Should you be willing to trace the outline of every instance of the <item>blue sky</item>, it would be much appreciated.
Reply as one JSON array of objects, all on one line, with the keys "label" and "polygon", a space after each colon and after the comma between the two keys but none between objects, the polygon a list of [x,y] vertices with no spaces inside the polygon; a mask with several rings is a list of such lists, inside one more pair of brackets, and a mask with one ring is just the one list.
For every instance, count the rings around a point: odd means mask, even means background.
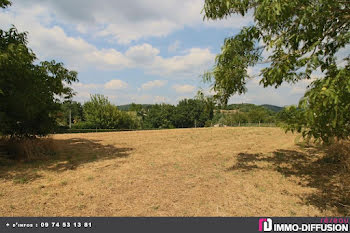
[{"label": "blue sky", "polygon": [[[54,60],[63,62],[69,69],[77,70],[80,82],[72,85],[76,92],[75,100],[82,102],[89,100],[89,95],[97,93],[106,95],[114,103],[118,105],[134,102],[139,103],[167,103],[176,104],[180,99],[193,97],[199,89],[203,89],[206,94],[213,94],[208,84],[202,83],[200,75],[213,66],[214,60],[225,38],[234,35],[244,26],[252,23],[252,17],[234,16],[226,20],[218,21],[204,21],[201,12],[204,0],[132,0],[128,1],[120,0],[76,0],[72,1],[64,0],[15,0],[10,8],[0,11],[0,28],[8,28],[12,23],[21,31],[29,31],[29,45],[37,55],[40,60]],[[254,78],[247,83],[248,93],[241,96],[233,96],[229,102],[236,103],[273,104],[283,106],[297,103],[309,82],[305,81],[293,86],[284,85],[278,89],[259,87],[259,71],[261,67],[249,67],[249,72]]]}]

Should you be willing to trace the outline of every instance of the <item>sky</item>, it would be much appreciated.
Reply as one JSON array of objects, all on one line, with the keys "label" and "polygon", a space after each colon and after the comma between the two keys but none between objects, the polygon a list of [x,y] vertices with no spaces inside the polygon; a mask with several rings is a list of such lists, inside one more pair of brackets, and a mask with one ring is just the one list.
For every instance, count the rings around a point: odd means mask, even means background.
[{"label": "sky", "polygon": [[[253,23],[252,17],[235,15],[225,20],[215,21],[203,21],[202,9],[204,0],[97,0],[13,0],[12,6],[4,10],[0,10],[0,28],[7,29],[12,25],[16,26],[18,31],[28,31],[29,46],[35,53],[39,60],[55,60],[64,63],[67,68],[78,72],[79,83],[73,84],[73,88],[77,94],[73,99],[83,103],[89,100],[90,94],[102,94],[108,97],[111,102],[118,105],[127,104],[133,102],[142,104],[163,103],[175,104],[181,99],[194,97],[199,89],[209,95],[214,93],[210,89],[210,84],[202,82],[201,74],[213,67],[215,59],[226,37],[234,36],[242,27]],[[249,67],[248,71],[254,78],[247,83],[248,92],[244,95],[231,97],[228,103],[239,103],[270,104],[281,106],[297,104],[310,81],[302,81],[292,86],[285,84],[277,89],[259,86],[259,72],[261,66]]]}]

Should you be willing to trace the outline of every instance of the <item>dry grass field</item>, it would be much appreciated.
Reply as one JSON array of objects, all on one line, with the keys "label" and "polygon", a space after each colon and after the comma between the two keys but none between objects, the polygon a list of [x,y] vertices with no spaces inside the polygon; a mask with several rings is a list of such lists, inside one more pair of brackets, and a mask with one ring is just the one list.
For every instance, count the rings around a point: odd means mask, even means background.
[{"label": "dry grass field", "polygon": [[349,176],[336,176],[338,167],[322,160],[325,153],[313,147],[303,148],[295,145],[296,135],[286,134],[278,128],[211,128],[99,133],[52,135],[58,153],[45,161],[23,162],[13,165],[0,167],[0,216],[262,216],[316,216],[345,215],[349,210],[344,194],[349,191],[348,187],[343,185],[342,179],[349,180]]}]

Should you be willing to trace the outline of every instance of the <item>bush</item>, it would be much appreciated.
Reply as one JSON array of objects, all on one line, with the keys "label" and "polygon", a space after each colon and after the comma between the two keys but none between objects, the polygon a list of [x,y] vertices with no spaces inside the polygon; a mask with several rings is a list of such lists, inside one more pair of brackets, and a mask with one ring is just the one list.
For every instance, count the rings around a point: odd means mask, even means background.
[{"label": "bush", "polygon": [[108,98],[102,95],[91,95],[90,101],[86,102],[83,107],[84,115],[86,119],[86,123],[81,126],[88,127],[91,129],[99,128],[97,129],[134,129],[140,127],[140,123],[138,117],[134,114],[127,112],[120,111],[117,107],[109,102]]}]

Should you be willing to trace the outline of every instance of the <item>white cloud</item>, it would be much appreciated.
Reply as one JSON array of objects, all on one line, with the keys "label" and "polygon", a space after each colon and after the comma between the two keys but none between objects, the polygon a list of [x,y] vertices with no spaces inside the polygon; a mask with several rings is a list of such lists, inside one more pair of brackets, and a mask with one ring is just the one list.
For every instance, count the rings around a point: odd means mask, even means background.
[{"label": "white cloud", "polygon": [[180,41],[176,40],[176,41],[168,46],[168,52],[176,52],[180,46]]},{"label": "white cloud", "polygon": [[173,87],[177,93],[193,93],[195,90],[195,86],[189,85],[187,84],[181,85],[175,84],[177,85],[173,85]]},{"label": "white cloud", "polygon": [[147,90],[149,90],[156,87],[161,87],[167,84],[167,81],[165,80],[155,80],[147,82],[142,85],[142,89]]},{"label": "white cloud", "polygon": [[128,87],[128,84],[125,82],[121,80],[115,79],[116,80],[112,80],[106,83],[105,83],[104,87],[105,89],[116,90],[124,89]]},{"label": "white cloud", "polygon": [[19,31],[29,31],[28,37],[29,41],[29,45],[41,60],[48,59],[54,59],[63,60],[70,69],[80,69],[90,67],[92,65],[101,68],[108,68],[119,69],[128,66],[128,59],[121,53],[114,49],[98,49],[93,45],[87,42],[81,38],[68,36],[62,28],[58,26],[54,26],[50,27],[40,22],[50,23],[53,20],[45,8],[37,6],[29,9],[19,9],[15,12],[0,12],[0,24],[1,28],[8,28],[12,24],[16,25]]},{"label": "white cloud", "polygon": [[116,96],[115,90],[118,90],[118,97],[122,97],[126,95],[123,91],[128,85],[124,81],[115,79],[108,82],[99,84],[95,83],[85,83],[81,82],[75,83],[72,84],[72,87],[76,93],[76,95],[74,99],[81,102],[87,101],[90,99],[90,95],[93,94],[102,94],[106,96],[111,100],[113,100],[117,99],[117,94]]},{"label": "white cloud", "polygon": [[102,30],[97,33],[98,36],[107,37],[111,36],[113,40],[120,44],[128,44],[133,41],[136,41],[143,38],[156,37],[164,37],[168,35],[173,31],[180,28],[175,24],[169,21],[165,20],[156,20],[158,21],[146,22],[135,22],[131,24],[127,22],[120,24],[109,24],[106,28]]},{"label": "white cloud", "polygon": [[[144,69],[146,73],[179,78],[190,77],[197,77],[205,71],[213,63],[215,55],[208,48],[193,48],[183,52],[184,55],[165,58],[159,55],[160,51],[151,45],[146,43],[129,47],[126,52],[121,52],[113,48],[98,48],[79,37],[75,37],[69,36],[60,26],[49,26],[53,19],[44,7],[34,5],[31,9],[15,8],[15,11],[8,11],[0,12],[0,26],[3,28],[9,27],[10,24],[15,24],[20,31],[29,31],[29,45],[35,52],[41,60],[45,60],[56,59],[65,63],[68,68],[80,71],[92,68],[96,68],[102,70],[119,70],[129,68],[140,68]],[[84,25],[79,24],[80,30],[87,30]],[[48,25],[41,23],[45,21]]]},{"label": "white cloud", "polygon": [[306,90],[306,89],[305,87],[297,86],[293,86],[290,92],[292,94],[299,94],[297,95],[301,94],[304,94]]},{"label": "white cloud", "polygon": [[160,51],[157,49],[152,47],[152,45],[148,44],[144,43],[146,44],[138,45],[131,47],[126,51],[125,56],[129,59],[136,65],[138,64],[147,65],[153,62],[156,57],[159,53]]},{"label": "white cloud", "polygon": [[192,27],[196,28],[201,27],[239,28],[252,22],[252,18],[250,14],[246,17],[242,17],[238,15],[234,15],[225,20],[211,21],[203,21],[203,14],[200,14],[204,4],[204,0],[169,0],[165,1],[161,0],[135,0],[131,1],[119,0],[107,0],[93,1],[77,0],[73,1],[41,0],[16,1],[13,7],[19,7],[25,9],[31,10],[37,6],[41,6],[47,12],[59,19],[61,23],[69,25],[82,33],[91,33],[95,36],[107,37],[121,44],[126,44],[143,38],[156,37],[164,37],[177,30],[187,27]]},{"label": "white cloud", "polygon": [[166,75],[192,76],[196,75],[197,77],[202,74],[213,64],[215,56],[209,49],[193,48],[186,52],[186,54],[181,56],[176,56],[168,58],[164,58],[157,56],[152,66],[148,67],[149,72],[153,74]]}]

